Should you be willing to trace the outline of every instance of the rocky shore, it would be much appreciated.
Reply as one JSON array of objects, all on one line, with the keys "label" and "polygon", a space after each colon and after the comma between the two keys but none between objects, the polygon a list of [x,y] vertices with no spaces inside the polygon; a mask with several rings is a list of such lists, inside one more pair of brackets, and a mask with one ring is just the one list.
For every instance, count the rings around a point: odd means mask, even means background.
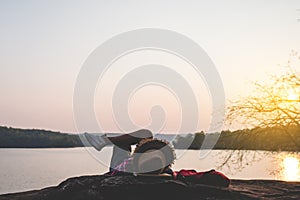
[{"label": "rocky shore", "polygon": [[124,199],[133,200],[137,199],[142,200],[146,199],[157,200],[161,199],[180,200],[192,200],[207,199],[211,200],[218,199],[300,199],[300,182],[288,182],[269,180],[231,180],[229,187],[219,187],[197,184],[182,180],[174,180],[170,177],[152,177],[116,176],[99,175],[95,176],[85,176],[70,178],[64,181],[57,186],[32,191],[17,193],[0,195],[0,200],[86,200],[103,200]]}]

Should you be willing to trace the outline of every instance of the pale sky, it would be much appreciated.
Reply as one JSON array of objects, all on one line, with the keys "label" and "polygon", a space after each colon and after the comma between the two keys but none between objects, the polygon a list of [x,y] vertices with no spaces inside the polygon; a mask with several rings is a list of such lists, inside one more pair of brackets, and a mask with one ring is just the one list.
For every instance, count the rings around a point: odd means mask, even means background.
[{"label": "pale sky", "polygon": [[[73,117],[72,105],[73,91],[77,76],[84,62],[92,51],[105,41],[117,34],[128,31],[141,28],[158,28],[171,30],[187,36],[199,44],[208,54],[217,68],[222,79],[227,100],[247,94],[251,91],[251,81],[266,79],[268,73],[272,73],[279,69],[278,65],[286,64],[292,49],[300,52],[300,0],[294,0],[257,0],[241,1],[237,0],[183,1],[168,0],[164,1],[153,0],[149,1],[60,1],[26,0],[22,1],[12,0],[0,0],[0,82],[1,99],[0,104],[0,125],[24,128],[39,128],[64,132],[77,132]],[[168,118],[166,132],[172,132],[179,119],[177,115],[180,110],[176,106],[176,99],[164,92],[163,97],[168,100],[166,107],[174,118]],[[133,119],[142,125],[148,121],[146,113],[148,106],[160,102],[149,102],[145,107],[140,103],[130,105]],[[116,127],[106,114],[100,113],[101,117],[106,120],[105,131],[117,131]],[[202,122],[198,130],[205,130],[210,117],[208,111],[198,119]],[[133,102],[144,101],[137,95]],[[204,110],[206,105],[201,105]]]}]

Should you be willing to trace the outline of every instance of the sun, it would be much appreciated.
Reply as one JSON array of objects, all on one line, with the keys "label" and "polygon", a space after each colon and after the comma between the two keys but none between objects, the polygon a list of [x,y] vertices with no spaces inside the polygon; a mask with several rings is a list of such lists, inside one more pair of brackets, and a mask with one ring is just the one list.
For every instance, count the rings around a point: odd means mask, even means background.
[{"label": "sun", "polygon": [[296,100],[300,99],[299,98],[299,94],[295,93],[295,91],[293,90],[289,90],[288,92],[287,99],[291,101]]}]

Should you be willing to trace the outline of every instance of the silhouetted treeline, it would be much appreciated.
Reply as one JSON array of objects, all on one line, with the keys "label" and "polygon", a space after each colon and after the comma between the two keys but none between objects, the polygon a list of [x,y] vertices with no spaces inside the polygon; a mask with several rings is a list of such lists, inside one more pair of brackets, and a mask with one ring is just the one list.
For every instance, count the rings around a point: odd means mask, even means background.
[{"label": "silhouetted treeline", "polygon": [[[237,130],[238,131],[222,131],[221,134],[206,134],[203,132],[192,134],[177,135],[176,139],[172,143],[176,149],[181,149],[185,148],[194,149],[206,149],[217,140],[214,149],[227,149],[248,150],[287,151],[300,151],[300,127],[294,126],[291,127],[261,128]],[[79,135],[56,132],[46,130],[28,129],[22,129],[3,127],[0,126],[0,148],[56,148],[79,147],[84,147],[80,139]],[[206,146],[201,147],[205,138],[207,141]]]},{"label": "silhouetted treeline", "polygon": [[[214,149],[228,149],[251,150],[284,151],[300,151],[300,126],[292,126],[290,127],[282,127],[264,128],[246,129],[234,131],[222,131],[219,137],[217,142],[214,147]],[[177,138],[173,143],[174,147],[179,149],[186,146],[187,142],[194,138],[190,146],[190,149],[205,149],[206,147],[201,147],[203,143],[205,137],[210,144],[216,141],[217,134],[209,134],[205,135],[204,132],[194,134],[190,134],[184,137],[182,136]]]},{"label": "silhouetted treeline", "polygon": [[79,147],[83,146],[80,139],[78,135],[73,134],[67,134],[58,132],[54,132],[45,130],[27,129],[20,129],[4,127],[0,127],[0,148],[46,148],[75,147]]}]

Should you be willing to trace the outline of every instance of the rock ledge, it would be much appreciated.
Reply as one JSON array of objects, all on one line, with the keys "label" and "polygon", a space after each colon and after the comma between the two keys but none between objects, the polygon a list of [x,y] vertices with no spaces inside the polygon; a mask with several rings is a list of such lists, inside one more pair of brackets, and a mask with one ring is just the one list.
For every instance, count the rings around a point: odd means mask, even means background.
[{"label": "rock ledge", "polygon": [[300,182],[288,182],[269,180],[232,180],[230,186],[225,188],[196,184],[184,181],[173,180],[169,177],[145,177],[123,176],[114,176],[98,175],[96,176],[85,176],[70,178],[66,180],[57,186],[32,191],[17,193],[0,195],[0,200],[63,200],[67,199],[78,200],[103,200],[124,199],[133,200],[137,199],[142,200],[147,199],[151,199],[155,200],[164,199],[192,200],[207,199],[211,200],[216,199],[300,199]]}]

